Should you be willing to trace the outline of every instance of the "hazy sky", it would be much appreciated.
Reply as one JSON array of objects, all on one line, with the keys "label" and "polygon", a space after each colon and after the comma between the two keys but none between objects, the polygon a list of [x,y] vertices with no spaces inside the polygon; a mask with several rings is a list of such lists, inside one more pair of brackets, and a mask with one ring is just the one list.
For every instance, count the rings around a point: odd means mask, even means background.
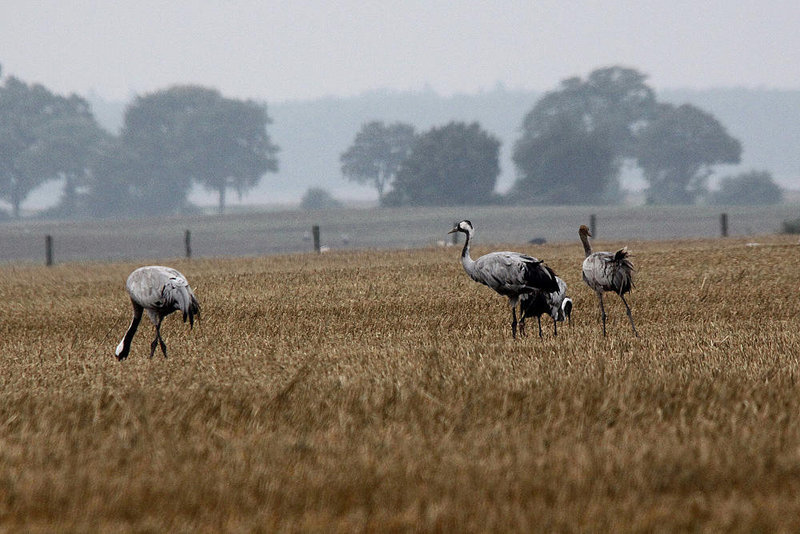
[{"label": "hazy sky", "polygon": [[676,0],[570,1],[409,0],[395,2],[342,0],[338,1],[136,0],[5,0],[0,3],[0,61],[4,75],[14,75],[28,82],[38,82],[57,92],[87,94],[91,89],[106,99],[125,100],[132,96],[187,83],[219,88],[226,96],[277,101],[304,99],[330,95],[349,96],[376,89],[421,90],[427,86],[443,95],[491,90],[500,82],[510,89],[552,90],[565,77],[587,74],[595,68],[619,63],[645,72],[655,89],[725,87],[800,88],[800,2],[794,0]]}]

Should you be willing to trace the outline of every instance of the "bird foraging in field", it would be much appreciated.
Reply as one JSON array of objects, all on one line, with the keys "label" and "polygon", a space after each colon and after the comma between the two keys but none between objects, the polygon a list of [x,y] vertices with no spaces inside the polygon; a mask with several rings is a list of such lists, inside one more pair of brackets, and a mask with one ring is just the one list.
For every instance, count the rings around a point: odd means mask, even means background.
[{"label": "bird foraging in field", "polygon": [[542,261],[530,256],[516,252],[501,251],[489,253],[473,261],[470,255],[470,241],[475,232],[472,223],[468,220],[461,220],[449,233],[461,232],[467,236],[461,255],[461,262],[464,269],[470,278],[489,287],[498,293],[508,298],[512,313],[512,336],[516,338],[517,328],[517,306],[520,296],[538,291],[550,292],[559,291],[555,273],[546,265]]},{"label": "bird foraging in field", "polygon": [[608,252],[593,252],[588,238],[592,236],[587,226],[581,225],[579,229],[579,235],[583,245],[586,256],[582,266],[582,274],[584,282],[596,293],[598,297],[603,327],[603,335],[606,336],[606,315],[604,310],[603,293],[607,291],[618,294],[626,307],[626,312],[630,322],[634,335],[638,337],[630,307],[625,299],[624,294],[631,291],[634,284],[632,275],[634,270],[627,247],[622,248],[614,253]]},{"label": "bird foraging in field", "polygon": [[539,291],[532,293],[521,295],[520,300],[521,317],[519,326],[521,334],[524,334],[525,328],[525,321],[527,317],[537,316],[539,334],[539,338],[543,337],[541,325],[541,315],[546,314],[552,316],[554,327],[554,336],[557,336],[557,322],[563,322],[566,318],[571,324],[571,313],[573,305],[572,299],[566,296],[567,285],[560,277],[556,276],[556,281],[558,285],[558,290],[554,292],[549,292]]},{"label": "bird foraging in field", "polygon": [[127,279],[126,286],[133,308],[133,317],[129,327],[116,349],[115,354],[118,360],[124,360],[129,354],[132,339],[138,327],[144,310],[155,327],[156,336],[151,344],[150,358],[152,358],[157,346],[160,345],[163,355],[167,356],[165,343],[160,334],[161,323],[165,317],[176,311],[182,311],[184,323],[188,319],[192,329],[195,316],[199,318],[200,308],[197,300],[185,277],[177,270],[162,266],[145,266],[134,270]]}]

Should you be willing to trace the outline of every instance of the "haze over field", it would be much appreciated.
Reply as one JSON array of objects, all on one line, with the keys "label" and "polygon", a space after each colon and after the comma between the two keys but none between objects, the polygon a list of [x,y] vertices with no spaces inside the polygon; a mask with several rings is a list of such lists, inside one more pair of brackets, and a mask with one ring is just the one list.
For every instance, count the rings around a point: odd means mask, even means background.
[{"label": "haze over field", "polygon": [[5,71],[31,82],[39,82],[58,92],[97,93],[107,99],[126,100],[133,94],[151,92],[180,82],[212,86],[233,97],[262,99],[272,102],[332,96],[351,96],[373,89],[418,90],[428,87],[441,94],[473,93],[503,84],[512,89],[547,90],[566,77],[585,74],[601,65],[626,64],[650,75],[653,86],[660,88],[756,87],[798,89],[796,68],[800,61],[800,6],[795,2],[658,0],[649,2],[559,2],[554,0],[491,2],[472,0],[451,3],[418,1],[368,4],[352,0],[278,3],[253,1],[161,2],[154,0],[101,3],[91,0],[65,2],[48,0],[33,2],[5,2],[0,8],[0,61]]},{"label": "haze over field", "polygon": [[[275,143],[280,145],[278,173],[268,173],[255,188],[239,201],[236,195],[229,196],[229,205],[246,204],[296,203],[309,187],[323,186],[337,198],[373,202],[377,196],[374,188],[349,182],[341,176],[339,157],[348,147],[362,124],[371,120],[400,121],[412,124],[420,131],[453,120],[476,121],[501,140],[500,157],[501,172],[497,185],[498,190],[506,192],[516,177],[511,155],[514,142],[519,138],[522,118],[534,105],[542,93],[534,91],[514,91],[504,88],[496,88],[490,91],[446,97],[432,92],[408,92],[375,91],[354,97],[326,98],[268,104],[268,111],[273,121],[268,130]],[[736,168],[720,168],[712,183],[721,176],[756,169],[770,171],[778,184],[791,190],[800,190],[800,164],[796,149],[800,140],[800,90],[725,89],[691,90],[659,90],[659,99],[676,104],[691,103],[714,114],[734,137],[741,140],[743,146],[742,163]],[[89,97],[99,123],[114,132],[121,126],[126,102],[107,101],[95,94]],[[34,193],[26,203],[29,208],[40,208],[55,203],[63,188],[62,182],[50,182]],[[214,194],[196,187],[190,201],[198,204],[213,206],[217,200]],[[644,185],[635,173],[623,173],[623,185],[632,190]]]},{"label": "haze over field", "polygon": [[[49,0],[27,3],[13,2],[0,5],[0,63],[4,73],[64,94],[74,92],[88,97],[96,108],[107,102],[118,116],[133,97],[183,83],[217,88],[227,96],[266,102],[274,122],[268,129],[281,150],[279,173],[266,175],[244,202],[295,202],[309,186],[322,185],[341,198],[374,200],[374,190],[344,182],[338,170],[338,158],[362,123],[373,119],[409,121],[421,130],[451,120],[476,120],[503,141],[498,189],[506,190],[515,178],[509,155],[522,118],[544,91],[555,89],[563,78],[586,75],[595,68],[614,64],[630,66],[649,76],[648,81],[669,102],[689,101],[715,114],[744,145],[742,171],[753,167],[769,170],[783,187],[799,189],[800,163],[791,155],[800,135],[792,114],[800,89],[795,70],[800,61],[800,6],[793,2],[659,0],[645,3],[583,3],[576,5],[553,1],[489,3],[471,0],[452,4],[415,1],[371,6],[350,0],[294,3],[256,2],[130,2],[102,3],[86,0],[66,3]],[[60,185],[52,181],[26,203],[29,209],[44,207],[59,195]],[[197,190],[191,200],[213,204],[213,196]],[[756,91],[758,97],[743,101],[741,91]],[[635,177],[628,176],[624,184],[636,188]]]}]

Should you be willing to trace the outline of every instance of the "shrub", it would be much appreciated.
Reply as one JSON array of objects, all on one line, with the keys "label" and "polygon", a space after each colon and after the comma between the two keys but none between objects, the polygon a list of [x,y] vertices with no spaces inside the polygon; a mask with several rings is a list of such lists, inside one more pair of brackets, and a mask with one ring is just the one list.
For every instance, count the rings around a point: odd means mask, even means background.
[{"label": "shrub", "polygon": [[800,218],[796,219],[783,221],[782,225],[783,227],[783,233],[790,234],[800,234]]},{"label": "shrub", "polygon": [[341,207],[341,202],[333,197],[326,189],[319,187],[311,187],[306,191],[301,200],[300,208],[307,210],[317,210]]},{"label": "shrub", "polygon": [[770,173],[765,171],[752,171],[735,176],[727,177],[721,180],[719,189],[711,194],[709,203],[717,205],[756,205],[775,204],[781,202],[783,198],[783,193],[780,187],[774,182]]}]

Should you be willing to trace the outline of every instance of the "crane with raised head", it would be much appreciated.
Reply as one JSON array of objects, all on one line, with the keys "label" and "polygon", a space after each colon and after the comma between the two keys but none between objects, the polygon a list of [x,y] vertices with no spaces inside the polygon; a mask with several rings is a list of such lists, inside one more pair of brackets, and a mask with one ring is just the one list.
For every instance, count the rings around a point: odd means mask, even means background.
[{"label": "crane with raised head", "polygon": [[512,336],[516,338],[517,328],[517,305],[521,295],[539,291],[552,292],[558,290],[555,273],[539,259],[521,253],[505,251],[488,253],[473,261],[470,255],[470,245],[475,229],[469,220],[461,220],[449,233],[460,232],[466,234],[466,239],[461,255],[461,262],[464,269],[471,279],[489,287],[501,295],[507,296],[512,313]]},{"label": "crane with raised head", "polygon": [[627,302],[624,295],[632,290],[633,285],[633,273],[634,269],[627,246],[613,253],[603,251],[594,253],[588,238],[592,236],[587,226],[581,225],[579,229],[579,236],[582,242],[586,256],[582,265],[582,274],[584,282],[596,293],[598,297],[604,337],[606,333],[606,314],[604,309],[603,292],[614,292],[621,298],[626,308],[626,312],[630,322],[634,335],[638,337],[630,307]]}]

